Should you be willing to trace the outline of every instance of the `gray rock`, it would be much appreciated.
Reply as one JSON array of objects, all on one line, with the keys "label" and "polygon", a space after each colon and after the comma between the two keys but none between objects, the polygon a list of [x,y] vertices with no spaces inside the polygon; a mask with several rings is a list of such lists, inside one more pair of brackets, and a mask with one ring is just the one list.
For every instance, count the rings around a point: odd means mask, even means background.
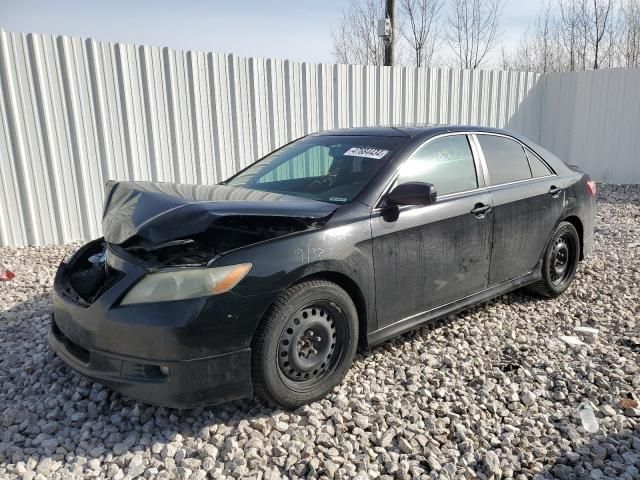
[{"label": "gray rock", "polygon": [[116,444],[113,447],[113,451],[114,455],[121,455],[128,451],[128,446],[121,442]]},{"label": "gray rock", "polygon": [[370,424],[369,419],[367,416],[363,415],[356,414],[355,416],[354,414],[354,422],[357,427],[364,429],[368,429]]},{"label": "gray rock", "polygon": [[640,478],[640,473],[639,469],[635,466],[634,465],[630,465],[626,467],[625,472],[627,474],[632,478],[635,479]]},{"label": "gray rock", "polygon": [[577,463],[580,459],[580,454],[577,453],[572,451],[570,451],[566,453],[566,456],[569,461],[573,463]]},{"label": "gray rock", "polygon": [[105,451],[105,449],[103,445],[99,445],[93,448],[89,451],[89,455],[93,457],[98,457],[104,453]]},{"label": "gray rock", "polygon": [[567,465],[561,465],[554,466],[553,471],[556,478],[560,480],[571,480],[573,476],[573,468]]},{"label": "gray rock", "polygon": [[166,444],[161,452],[161,457],[164,461],[167,458],[172,458],[175,456],[176,452],[176,447],[172,444],[168,443],[170,444]]},{"label": "gray rock", "polygon": [[525,406],[529,406],[533,404],[536,400],[536,395],[532,392],[528,390],[524,390],[521,394],[520,396],[520,400]]},{"label": "gray rock", "polygon": [[400,437],[398,441],[398,446],[401,451],[406,454],[412,454],[414,451],[414,449],[410,442],[403,437]]},{"label": "gray rock", "polygon": [[53,463],[52,459],[48,457],[43,457],[37,465],[36,470],[36,472],[46,477],[48,477],[52,471],[53,469]]},{"label": "gray rock", "polygon": [[500,460],[497,454],[493,451],[487,451],[484,457],[484,462],[488,472],[497,475],[501,474]]},{"label": "gray rock", "polygon": [[51,439],[44,440],[41,444],[42,447],[46,449],[55,449],[59,444],[58,440],[55,438],[49,438]]},{"label": "gray rock", "polygon": [[616,415],[616,411],[611,405],[605,404],[606,405],[601,405],[599,409],[602,414],[602,415],[610,417]]}]

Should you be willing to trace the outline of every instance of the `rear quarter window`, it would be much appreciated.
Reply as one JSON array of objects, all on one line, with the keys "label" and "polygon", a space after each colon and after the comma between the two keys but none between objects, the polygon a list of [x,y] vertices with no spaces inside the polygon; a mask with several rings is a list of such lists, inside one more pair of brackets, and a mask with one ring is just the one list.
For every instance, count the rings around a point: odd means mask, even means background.
[{"label": "rear quarter window", "polygon": [[519,143],[506,137],[491,135],[478,134],[477,138],[482,149],[489,173],[491,184],[496,185],[527,179],[532,177],[527,158],[523,148]]},{"label": "rear quarter window", "polygon": [[533,153],[529,148],[525,148],[526,155],[528,159],[531,170],[532,175],[534,178],[546,176],[555,174],[535,153]]}]

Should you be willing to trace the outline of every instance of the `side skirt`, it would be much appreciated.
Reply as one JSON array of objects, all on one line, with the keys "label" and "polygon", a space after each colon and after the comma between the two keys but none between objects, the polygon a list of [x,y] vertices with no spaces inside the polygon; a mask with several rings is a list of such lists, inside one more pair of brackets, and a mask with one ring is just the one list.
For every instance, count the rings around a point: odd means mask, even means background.
[{"label": "side skirt", "polygon": [[490,300],[498,296],[542,279],[540,263],[534,270],[526,274],[493,286],[455,301],[409,317],[371,332],[367,334],[367,345],[372,346],[411,330],[425,323],[466,309],[473,306]]}]

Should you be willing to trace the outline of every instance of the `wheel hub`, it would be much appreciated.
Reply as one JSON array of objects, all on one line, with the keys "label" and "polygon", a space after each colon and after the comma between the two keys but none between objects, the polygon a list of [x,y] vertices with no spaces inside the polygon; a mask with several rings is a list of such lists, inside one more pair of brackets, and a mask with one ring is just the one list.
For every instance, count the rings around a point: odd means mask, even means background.
[{"label": "wheel hub", "polygon": [[326,372],[331,357],[334,353],[336,345],[336,330],[334,321],[329,313],[325,308],[318,306],[312,306],[300,310],[288,321],[280,337],[278,352],[278,362],[281,372],[290,379],[296,381],[304,381],[320,377]]},{"label": "wheel hub", "polygon": [[559,237],[555,242],[551,258],[551,278],[554,283],[559,283],[564,280],[568,272],[569,261],[570,257],[569,246],[564,237]]},{"label": "wheel hub", "polygon": [[308,330],[297,340],[297,353],[300,358],[309,359],[313,355],[318,355],[318,350],[314,347],[318,346],[315,344],[322,342],[322,337],[318,335],[316,336],[312,330]]}]

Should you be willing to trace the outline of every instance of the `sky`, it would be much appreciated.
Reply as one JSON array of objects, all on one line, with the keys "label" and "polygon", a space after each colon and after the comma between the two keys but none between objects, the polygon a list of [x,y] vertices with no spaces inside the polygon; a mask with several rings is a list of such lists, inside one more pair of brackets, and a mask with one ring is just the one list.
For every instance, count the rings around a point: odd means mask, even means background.
[{"label": "sky", "polygon": [[[96,40],[170,47],[176,49],[209,51],[247,56],[275,58],[314,62],[332,62],[331,28],[338,25],[343,10],[349,6],[349,0],[208,0],[92,0],[0,0],[0,27],[12,32],[59,34],[92,38]],[[501,22],[501,44],[507,49],[513,48],[545,0],[506,0]],[[494,59],[499,58],[496,50]]]}]

